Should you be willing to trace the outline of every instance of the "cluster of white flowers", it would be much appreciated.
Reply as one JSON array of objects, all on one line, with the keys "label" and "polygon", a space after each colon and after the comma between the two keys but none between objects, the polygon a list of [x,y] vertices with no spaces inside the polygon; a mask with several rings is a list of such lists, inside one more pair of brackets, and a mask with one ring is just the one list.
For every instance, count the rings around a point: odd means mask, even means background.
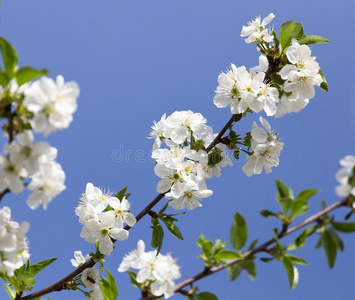
[{"label": "cluster of white flowers", "polygon": [[253,154],[247,157],[248,161],[243,167],[243,171],[247,176],[251,176],[255,174],[261,174],[263,167],[268,175],[271,171],[271,167],[275,167],[279,165],[279,157],[280,153],[283,148],[284,144],[281,142],[279,140],[276,133],[272,131],[270,125],[264,118],[260,116],[259,119],[262,126],[266,129],[266,133],[263,128],[258,126],[255,121],[253,124],[253,128],[251,132],[251,147],[253,151]]},{"label": "cluster of white flowers", "polygon": [[[214,104],[219,108],[223,108],[229,105],[232,113],[237,114],[244,113],[249,109],[257,113],[264,110],[267,116],[274,116],[278,118],[288,113],[298,112],[304,108],[315,95],[314,86],[320,86],[323,81],[318,63],[315,61],[315,57],[311,55],[311,49],[306,45],[300,45],[295,38],[292,43],[285,51],[288,62],[277,74],[282,78],[283,83],[278,83],[277,88],[272,86],[271,80],[265,83],[265,75],[269,66],[267,59],[263,54],[259,59],[259,66],[252,68],[248,72],[244,66],[236,67],[233,63],[226,73],[222,72],[218,77],[218,85],[214,99]],[[243,26],[241,36],[248,36],[246,43],[255,42],[267,45],[273,41],[273,36],[265,26],[272,21],[275,15],[271,14],[261,22],[260,15],[247,26]]]},{"label": "cluster of white flowers", "polygon": [[246,37],[248,38],[244,41],[247,43],[252,43],[256,42],[258,43],[262,43],[264,42],[269,43],[273,42],[273,38],[272,31],[264,27],[267,25],[274,19],[275,15],[271,13],[261,21],[261,15],[257,16],[253,21],[248,22],[248,26],[243,26],[241,33],[241,37]]},{"label": "cluster of white flowers", "polygon": [[84,225],[81,232],[80,236],[90,243],[94,244],[98,243],[100,252],[105,255],[110,255],[113,250],[113,240],[126,240],[130,233],[124,229],[124,223],[131,227],[137,222],[134,216],[130,211],[130,204],[124,196],[122,200],[112,196],[110,192],[105,193],[100,189],[96,187],[91,183],[86,184],[86,190],[80,199],[81,201],[75,211],[75,213],[79,218],[79,222]]},{"label": "cluster of white flowers", "polygon": [[8,276],[13,276],[15,270],[21,268],[28,260],[30,256],[28,249],[28,243],[25,235],[29,229],[29,223],[25,222],[21,224],[11,220],[11,211],[9,207],[3,207],[0,211],[0,273],[3,273]]},{"label": "cluster of white flowers", "polygon": [[59,75],[56,79],[56,83],[52,78],[44,77],[34,82],[25,89],[25,98],[23,104],[28,110],[34,114],[31,124],[32,128],[37,132],[44,132],[45,136],[58,129],[62,129],[67,128],[73,119],[73,114],[77,108],[77,99],[79,96],[80,91],[76,82],[72,81],[65,83],[63,76]]},{"label": "cluster of white flowers", "polygon": [[154,296],[160,296],[164,295],[165,299],[171,297],[174,293],[175,284],[173,280],[180,278],[181,276],[179,269],[180,268],[170,254],[165,255],[157,254],[156,250],[147,252],[145,252],[145,243],[141,239],[137,244],[137,248],[125,256],[118,269],[119,272],[126,272],[131,268],[139,270],[136,276],[136,280],[139,284],[147,281],[151,282],[150,287],[151,291]]},{"label": "cluster of white flowers", "polygon": [[263,109],[268,116],[276,115],[277,110],[276,104],[279,100],[279,94],[277,89],[263,82],[265,78],[265,72],[259,72],[253,76],[252,72],[248,72],[244,66],[237,68],[233,63],[231,66],[227,73],[221,73],[218,77],[218,85],[215,96],[213,100],[215,105],[219,108],[223,108],[230,105],[231,113],[236,114],[240,114],[245,112],[249,109],[255,112],[261,112]]},{"label": "cluster of white flowers", "polygon": [[[213,192],[207,188],[206,179],[210,178],[213,174],[218,177],[221,175],[221,167],[233,164],[225,151],[225,145],[218,144],[209,155],[205,150],[215,137],[212,128],[206,125],[206,120],[201,114],[190,111],[177,111],[168,117],[164,114],[159,122],[154,122],[150,136],[155,139],[152,156],[156,161],[156,165],[154,170],[156,175],[161,178],[157,185],[157,191],[160,193],[166,193],[166,197],[170,200],[169,204],[176,209],[182,209],[186,207],[191,210],[202,205],[198,200],[211,196]],[[164,141],[167,148],[160,149]]]},{"label": "cluster of white flowers", "polygon": [[304,108],[315,95],[315,91],[314,86],[320,86],[323,80],[320,74],[320,69],[319,64],[315,61],[316,57],[311,56],[311,49],[306,45],[300,45],[294,38],[292,41],[292,45],[287,48],[286,53],[287,58],[290,64],[285,65],[280,71],[279,74],[284,81],[283,90],[284,92],[279,105],[276,117],[280,117],[287,113],[297,112]]},{"label": "cluster of white flowers", "polygon": [[60,165],[55,161],[57,154],[57,149],[44,142],[33,143],[34,140],[32,131],[27,130],[16,136],[17,141],[13,141],[9,144],[4,146],[4,152],[7,156],[0,155],[0,169],[2,169],[0,176],[0,193],[7,189],[14,193],[21,193],[24,188],[23,179],[31,179],[28,185],[28,189],[33,191],[27,199],[27,204],[32,210],[43,204],[44,210],[52,199],[65,189],[64,180],[65,182],[65,174]]},{"label": "cluster of white flowers", "polygon": [[336,179],[339,183],[339,184],[336,188],[336,194],[340,197],[346,197],[350,195],[350,194],[354,196],[355,196],[355,156],[350,155],[346,155],[343,159],[340,160],[340,164],[343,168],[339,170],[336,174]]}]

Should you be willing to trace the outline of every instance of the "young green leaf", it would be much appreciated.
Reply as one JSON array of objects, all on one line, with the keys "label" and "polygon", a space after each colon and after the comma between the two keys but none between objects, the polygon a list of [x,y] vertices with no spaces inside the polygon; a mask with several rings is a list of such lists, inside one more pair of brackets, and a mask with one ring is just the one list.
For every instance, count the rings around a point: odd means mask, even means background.
[{"label": "young green leaf", "polygon": [[280,205],[285,215],[290,208],[292,204],[293,197],[293,193],[291,189],[286,185],[281,182],[282,181],[276,180],[277,190],[276,199],[277,201]]},{"label": "young green leaf", "polygon": [[25,83],[33,80],[41,76],[48,75],[48,71],[46,69],[38,70],[28,66],[26,66],[18,69],[16,73],[16,79],[19,86],[20,86]]},{"label": "young green leaf", "polygon": [[36,281],[36,279],[27,272],[26,272],[24,273],[23,273],[22,277],[22,281],[23,281],[25,285],[31,287],[35,285]]},{"label": "young green leaf", "polygon": [[340,232],[347,233],[355,232],[355,222],[341,223],[343,222],[332,222],[333,227],[338,231]]},{"label": "young green leaf", "polygon": [[9,42],[4,39],[5,38],[0,37],[0,48],[4,64],[6,74],[11,78],[13,78],[15,71],[15,67],[17,66],[18,58],[17,54],[15,50]]},{"label": "young green leaf", "polygon": [[333,237],[329,231],[327,230],[325,231],[324,231],[321,238],[321,242],[324,249],[330,269],[331,267],[332,269],[335,263],[337,251],[337,245],[333,238]]},{"label": "young green leaf", "polygon": [[306,201],[300,200],[292,202],[291,209],[291,215],[294,216],[305,214],[308,211],[309,207],[308,203]]},{"label": "young green leaf", "polygon": [[228,267],[228,271],[229,279],[232,281],[236,280],[240,275],[242,271],[242,269],[239,265],[238,263],[236,264],[234,264]]},{"label": "young green leaf", "polygon": [[115,194],[115,197],[119,199],[120,200],[122,200],[125,195],[125,194],[127,190],[128,186],[125,186],[124,188]]},{"label": "young green leaf", "polygon": [[181,232],[174,222],[176,219],[168,217],[164,218],[159,218],[163,221],[167,228],[171,233],[173,235],[178,238],[178,239],[183,240],[183,237]]},{"label": "young green leaf", "polygon": [[28,273],[33,277],[44,269],[52,263],[58,259],[56,258],[50,258],[52,259],[47,259],[40,262],[34,264],[28,267]]},{"label": "young green leaf", "polygon": [[249,246],[247,250],[249,251],[254,250],[255,247],[258,242],[258,239],[255,239]]},{"label": "young green leaf", "polygon": [[246,270],[251,280],[254,280],[256,277],[256,266],[253,260],[244,260],[239,263],[242,269]]},{"label": "young green leaf", "polygon": [[157,255],[159,254],[163,243],[164,233],[163,229],[159,223],[157,225],[153,226],[152,238],[151,245],[152,248],[157,248]]},{"label": "young green leaf", "polygon": [[234,122],[237,122],[241,120],[243,116],[242,112],[241,114],[235,114],[234,117]]},{"label": "young green leaf", "polygon": [[343,242],[334,230],[329,230],[330,233],[337,247],[337,249],[338,249],[342,252],[344,250],[344,246]]},{"label": "young green leaf", "polygon": [[234,217],[232,226],[230,234],[231,243],[234,248],[238,250],[242,248],[245,244],[247,240],[248,236],[248,231],[246,222],[242,215],[237,212]]},{"label": "young green leaf", "polygon": [[267,217],[273,217],[278,218],[278,214],[270,211],[268,210],[261,210],[260,213],[262,216]]},{"label": "young green leaf", "polygon": [[310,35],[303,37],[304,38],[298,40],[299,44],[303,44],[307,45],[316,44],[328,43],[329,41],[329,40],[323,37],[316,35]]},{"label": "young green leaf", "polygon": [[5,290],[9,296],[11,300],[12,299],[15,299],[16,295],[16,291],[12,289],[7,285],[5,283],[3,284],[5,289]]},{"label": "young green leaf", "polygon": [[225,250],[218,251],[214,256],[215,259],[218,260],[224,260],[239,259],[243,259],[243,256],[238,253],[237,252],[224,249]]},{"label": "young green leaf", "polygon": [[299,274],[297,269],[295,265],[288,257],[284,256],[283,255],[282,261],[286,272],[288,277],[289,283],[291,290],[293,290],[296,286],[298,282],[299,278]]},{"label": "young green leaf", "polygon": [[133,271],[127,271],[128,275],[129,275],[131,284],[135,287],[139,288],[139,289],[141,288],[141,284],[137,282],[136,278],[137,274]]},{"label": "young green leaf", "polygon": [[215,295],[209,292],[203,292],[197,295],[197,300],[218,300],[218,297]]},{"label": "young green leaf", "polygon": [[320,68],[319,73],[321,76],[323,80],[323,81],[320,85],[319,87],[323,90],[327,92],[328,92],[328,84],[326,79],[321,69]]},{"label": "young green leaf", "polygon": [[292,43],[292,39],[297,39],[297,40],[301,39],[305,37],[303,30],[303,27],[301,23],[297,23],[293,21],[288,21],[284,23],[283,23],[280,28],[280,42],[283,50],[287,48]]},{"label": "young green leaf", "polygon": [[307,227],[293,242],[288,245],[287,250],[296,250],[302,247],[303,247],[308,236],[314,233],[317,227],[316,225],[314,225]]},{"label": "young green leaf", "polygon": [[303,259],[293,255],[287,254],[283,255],[285,256],[293,262],[291,263],[297,264],[306,265],[310,264],[305,260]]},{"label": "young green leaf", "polygon": [[101,277],[99,284],[100,289],[104,297],[104,300],[114,300],[117,298],[118,294],[118,290],[117,285],[115,279],[109,271],[110,270],[106,269],[107,279],[103,277]]},{"label": "young green leaf", "polygon": [[316,194],[320,192],[322,190],[318,189],[306,189],[301,192],[296,196],[295,201],[307,201]]}]

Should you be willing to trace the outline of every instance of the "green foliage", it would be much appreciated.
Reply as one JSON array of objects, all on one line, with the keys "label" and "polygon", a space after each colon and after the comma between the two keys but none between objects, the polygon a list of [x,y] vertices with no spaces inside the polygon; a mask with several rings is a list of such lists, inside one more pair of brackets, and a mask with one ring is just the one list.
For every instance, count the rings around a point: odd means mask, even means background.
[{"label": "green foliage", "polygon": [[28,273],[32,276],[34,276],[43,270],[55,261],[58,259],[56,258],[50,258],[52,259],[47,259],[30,266],[27,269]]},{"label": "green foliage", "polygon": [[316,35],[308,35],[298,40],[299,44],[311,45],[312,44],[319,44],[328,43],[329,41],[329,40],[323,37]]},{"label": "green foliage", "polygon": [[332,221],[331,223],[334,228],[335,229],[340,232],[347,233],[355,232],[355,222],[349,222],[345,223]]},{"label": "green foliage", "polygon": [[128,190],[128,185],[126,186],[118,192],[115,195],[115,197],[119,199],[121,201],[122,201],[124,197],[128,198],[130,194],[126,194],[127,188]]},{"label": "green foliage", "polygon": [[337,251],[338,250],[342,251],[343,250],[343,246],[342,242],[336,233],[331,229],[324,229],[322,233],[319,241],[317,245],[317,249],[319,247],[323,247],[328,263],[329,267],[333,268],[336,259]]},{"label": "green foliage", "polygon": [[15,74],[15,70],[18,62],[18,57],[16,51],[8,41],[1,37],[0,38],[0,49],[4,65],[5,71],[5,73],[11,81]]},{"label": "green foliage", "polygon": [[228,267],[228,271],[229,279],[232,281],[236,280],[240,275],[243,270],[245,270],[248,274],[250,279],[253,280],[256,278],[256,266],[254,261],[250,259],[248,260],[244,260],[232,265]]},{"label": "green foliage", "polygon": [[164,237],[164,233],[163,229],[160,224],[158,219],[154,218],[152,218],[152,222],[153,226],[150,227],[153,229],[152,236],[151,247],[153,248],[157,248],[157,255],[159,254],[162,247]]},{"label": "green foliage", "polygon": [[301,39],[305,37],[303,27],[301,23],[297,23],[293,21],[288,21],[284,23],[283,23],[280,28],[280,43],[283,50],[285,50],[292,43],[292,39],[297,39],[297,40]]},{"label": "green foliage", "polygon": [[5,289],[5,290],[9,296],[11,300],[12,299],[15,299],[16,295],[16,291],[15,290],[10,288],[7,284],[4,283],[3,285]]},{"label": "green foliage", "polygon": [[163,221],[167,228],[171,233],[174,236],[181,240],[183,240],[183,238],[182,234],[180,230],[174,222],[177,222],[178,220],[168,215],[161,215],[163,216],[159,216],[159,219]]},{"label": "green foliage", "polygon": [[234,217],[232,226],[230,234],[231,243],[234,248],[238,250],[242,248],[245,244],[247,240],[248,236],[248,232],[247,225],[245,220],[241,214],[237,212]]},{"label": "green foliage", "polygon": [[314,233],[317,228],[316,224],[311,226],[307,227],[295,240],[288,245],[287,250],[296,250],[301,248],[305,244],[307,237]]},{"label": "green foliage", "polygon": [[139,288],[139,289],[141,288],[141,284],[137,282],[136,278],[137,274],[133,271],[129,271],[131,270],[127,271],[128,274],[130,278],[131,284],[135,287]]},{"label": "green foliage", "polygon": [[215,295],[209,292],[201,292],[203,293],[199,293],[195,299],[198,300],[218,300],[218,297]]},{"label": "green foliage", "polygon": [[118,290],[117,285],[115,279],[109,271],[110,270],[106,269],[107,279],[103,277],[102,276],[99,283],[100,289],[104,297],[104,300],[114,300],[117,298],[118,294]]},{"label": "green foliage", "polygon": [[282,261],[284,268],[286,272],[291,290],[293,290],[296,286],[298,282],[299,278],[299,274],[297,268],[293,262],[286,256],[283,256]]},{"label": "green foliage", "polygon": [[276,199],[277,201],[280,205],[285,215],[290,208],[292,204],[293,198],[293,193],[291,189],[286,185],[281,182],[282,181],[276,180],[277,190]]},{"label": "green foliage", "polygon": [[324,81],[320,84],[320,88],[324,91],[328,92],[328,84],[326,79],[321,69],[320,68],[319,73],[321,76],[323,80]]},{"label": "green foliage", "polygon": [[29,66],[19,68],[16,72],[16,79],[19,86],[20,86],[25,83],[33,80],[41,76],[48,75],[48,71],[46,69],[38,70],[33,68]]}]

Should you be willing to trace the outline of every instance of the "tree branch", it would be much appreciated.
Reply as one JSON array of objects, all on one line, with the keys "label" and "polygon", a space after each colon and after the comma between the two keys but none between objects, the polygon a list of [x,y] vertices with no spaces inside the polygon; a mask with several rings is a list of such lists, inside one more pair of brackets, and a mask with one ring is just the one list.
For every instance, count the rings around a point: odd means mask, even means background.
[{"label": "tree branch", "polygon": [[[62,287],[68,282],[72,280],[76,276],[78,275],[87,268],[94,267],[95,263],[92,258],[91,259],[66,276],[50,286],[38,291],[23,297],[19,298],[19,300],[29,300],[37,298],[50,293],[54,291],[58,291],[63,289]],[[150,210],[164,198],[165,193],[161,193],[156,196],[136,217],[137,222],[150,212]],[[232,124],[234,119],[234,114],[230,119],[225,125],[220,132],[216,137],[206,149],[206,152],[210,152],[214,146],[215,146],[219,143],[221,138],[228,129]],[[123,228],[130,231],[131,227],[127,225]],[[1,193],[0,195],[0,201],[1,199]]]},{"label": "tree branch", "polygon": [[[285,231],[281,231],[278,237],[280,239],[314,222],[318,221],[321,217],[330,212],[342,206],[346,206],[349,200],[349,197],[347,197],[323,209],[317,213],[308,218],[302,222],[292,227]],[[194,276],[176,285],[175,289],[175,293],[179,293],[185,287],[199,280],[217,272],[222,270],[243,260],[238,259],[234,259],[229,261],[225,266],[219,266],[211,268],[206,271],[206,269]],[[243,259],[247,259],[257,253],[267,251],[269,245],[275,243],[275,239],[273,238],[263,244],[253,250],[242,253]],[[157,299],[162,297],[153,296],[148,297],[140,299],[142,300],[152,300]]]}]

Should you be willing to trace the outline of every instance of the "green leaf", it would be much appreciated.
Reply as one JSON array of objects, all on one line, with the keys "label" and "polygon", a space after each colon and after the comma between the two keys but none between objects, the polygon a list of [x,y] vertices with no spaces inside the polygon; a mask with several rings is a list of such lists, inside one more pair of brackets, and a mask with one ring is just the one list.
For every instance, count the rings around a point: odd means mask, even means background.
[{"label": "green leaf", "polygon": [[218,260],[224,260],[239,259],[243,259],[243,256],[240,254],[236,252],[228,250],[220,250],[222,251],[218,251],[214,256],[215,259]]},{"label": "green leaf", "polygon": [[22,276],[22,280],[26,286],[30,286],[31,287],[35,285],[36,281],[36,279],[27,272],[25,272]]},{"label": "green leaf", "polygon": [[247,240],[248,236],[248,231],[246,222],[242,215],[237,212],[234,217],[234,218],[230,234],[231,243],[234,248],[238,250],[242,248],[245,244]]},{"label": "green leaf", "polygon": [[117,298],[118,294],[118,290],[117,285],[115,279],[109,271],[110,270],[106,269],[107,279],[103,277],[102,276],[99,283],[100,289],[104,297],[104,300],[114,300]]},{"label": "green leaf", "polygon": [[261,210],[260,213],[262,216],[267,217],[273,217],[278,218],[278,214],[270,211],[268,210]]},{"label": "green leaf", "polygon": [[273,234],[275,241],[278,246],[280,250],[283,250],[284,247],[283,246],[280,242],[279,240],[278,233],[277,234],[278,230],[276,229],[277,228],[273,229]]},{"label": "green leaf", "polygon": [[19,86],[20,86],[25,83],[37,78],[41,76],[48,75],[48,73],[47,69],[38,70],[28,66],[26,66],[18,69],[16,73],[16,79]]},{"label": "green leaf", "polygon": [[349,222],[345,223],[339,222],[333,222],[331,223],[336,230],[340,232],[347,233],[355,232],[355,222]]},{"label": "green leaf", "polygon": [[241,120],[243,116],[242,112],[241,114],[235,114],[234,117],[234,122],[237,122]]},{"label": "green leaf", "polygon": [[163,243],[164,233],[163,229],[159,223],[153,227],[152,237],[151,246],[153,248],[157,248],[157,255],[159,254]]},{"label": "green leaf", "polygon": [[296,196],[295,201],[307,201],[316,194],[320,192],[322,190],[318,189],[307,189],[301,192]]},{"label": "green leaf", "polygon": [[167,228],[171,233],[174,236],[181,240],[183,240],[183,237],[181,232],[174,222],[173,220],[177,220],[172,218],[166,217],[168,218],[160,218],[165,224]]},{"label": "green leaf", "polygon": [[15,299],[16,295],[16,291],[10,288],[8,285],[4,284],[3,283],[5,290],[9,296],[11,300],[12,299]]},{"label": "green leaf", "polygon": [[198,293],[197,298],[199,300],[218,300],[218,297],[215,295],[209,292],[203,292],[199,294]]},{"label": "green leaf", "polygon": [[244,260],[239,263],[242,269],[246,270],[251,280],[254,280],[256,277],[256,266],[253,260]]},{"label": "green leaf", "polygon": [[297,269],[293,262],[287,257],[285,256],[283,256],[282,261],[286,272],[288,277],[289,283],[291,290],[293,290],[296,286],[298,282],[299,278],[298,270]]},{"label": "green leaf", "polygon": [[301,23],[297,23],[293,21],[288,21],[284,23],[283,23],[280,28],[280,42],[283,50],[285,50],[292,43],[292,39],[294,39],[294,38],[298,40],[304,38],[303,27]]},{"label": "green leaf", "polygon": [[308,211],[309,207],[308,203],[305,201],[300,200],[292,202],[291,209],[291,215],[294,216],[305,214]]},{"label": "green leaf", "polygon": [[213,242],[207,238],[202,235],[201,234],[198,240],[197,239],[197,244],[202,250],[207,257],[209,257],[211,253],[213,246]]},{"label": "green leaf", "polygon": [[260,260],[266,263],[270,262],[274,260],[274,258],[270,258],[262,257],[264,258],[260,258]]},{"label": "green leaf", "polygon": [[337,246],[338,250],[339,249],[342,253],[344,249],[344,246],[343,242],[334,230],[329,230],[330,233],[333,239],[333,240]]},{"label": "green leaf", "polygon": [[323,37],[316,35],[308,35],[303,38],[298,40],[299,44],[303,44],[307,45],[316,44],[328,43],[329,41],[329,40]]},{"label": "green leaf", "polygon": [[335,263],[337,251],[337,245],[333,238],[331,234],[328,230],[327,230],[323,232],[321,239],[322,242],[321,242],[324,249],[327,260],[330,268],[334,268],[333,267]]},{"label": "green leaf", "polygon": [[287,254],[285,254],[286,257],[292,261],[292,263],[297,264],[306,265],[310,264],[305,260],[303,259],[293,255]]},{"label": "green leaf", "polygon": [[228,271],[229,279],[232,281],[236,280],[240,275],[242,271],[242,268],[238,265],[240,264],[234,264],[228,267]]},{"label": "green leaf", "polygon": [[159,210],[159,214],[161,214],[166,210],[168,206],[170,201],[169,201]]},{"label": "green leaf", "polygon": [[320,88],[325,91],[328,92],[328,84],[326,79],[321,69],[320,68],[319,73],[321,76],[323,80],[324,81],[320,84]]},{"label": "green leaf", "polygon": [[120,200],[122,200],[125,195],[126,191],[127,191],[128,185],[126,186],[121,190],[115,194],[115,197],[119,199]]},{"label": "green leaf", "polygon": [[258,242],[258,239],[256,239],[249,245],[248,250],[249,251],[250,251],[254,250],[255,247]]},{"label": "green leaf", "polygon": [[29,266],[28,270],[29,274],[33,277],[34,276],[40,272],[52,263],[58,259],[56,258],[50,258],[52,259],[47,259]]},{"label": "green leaf", "polygon": [[291,189],[286,185],[281,182],[282,181],[276,180],[277,190],[276,199],[277,201],[280,205],[285,215],[290,208],[292,204],[293,197],[293,193]]},{"label": "green leaf", "polygon": [[314,225],[307,227],[293,242],[288,245],[287,250],[295,250],[300,248],[303,247],[308,236],[314,233],[317,227],[316,225]]},{"label": "green leaf", "polygon": [[15,50],[9,42],[4,39],[5,38],[0,37],[0,48],[4,64],[6,74],[10,77],[13,78],[15,73],[15,67],[17,66],[18,58],[17,54]]},{"label": "green leaf", "polygon": [[137,274],[133,271],[127,271],[128,274],[130,278],[131,284],[136,287],[140,289],[141,288],[141,284],[137,282],[136,278]]}]

